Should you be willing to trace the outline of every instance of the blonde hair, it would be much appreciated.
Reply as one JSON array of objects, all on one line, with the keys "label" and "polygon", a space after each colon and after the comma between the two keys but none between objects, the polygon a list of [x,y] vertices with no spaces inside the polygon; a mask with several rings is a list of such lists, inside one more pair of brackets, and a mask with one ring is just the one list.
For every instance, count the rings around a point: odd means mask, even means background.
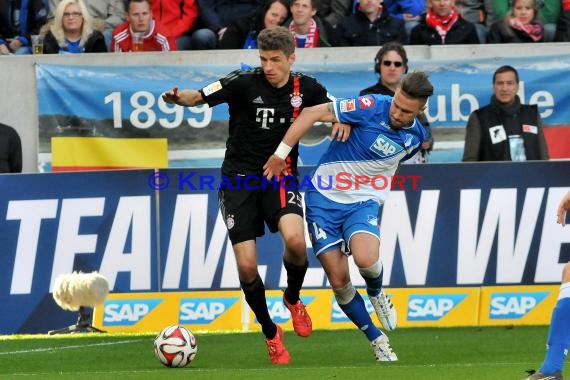
[{"label": "blonde hair", "polygon": [[507,15],[507,18],[514,17],[514,12],[516,4],[520,2],[524,4],[528,4],[529,5],[533,8],[534,12],[533,18],[531,21],[532,24],[540,23],[539,12],[539,5],[538,1],[534,0],[512,0],[512,1],[509,12]]},{"label": "blonde hair", "polygon": [[83,1],[81,0],[62,0],[57,7],[54,14],[54,21],[50,28],[50,30],[57,41],[60,47],[67,47],[65,31],[63,28],[63,15],[67,6],[71,4],[76,4],[80,9],[83,20],[80,41],[79,46],[83,47],[94,30],[93,25],[93,20],[88,11]]}]

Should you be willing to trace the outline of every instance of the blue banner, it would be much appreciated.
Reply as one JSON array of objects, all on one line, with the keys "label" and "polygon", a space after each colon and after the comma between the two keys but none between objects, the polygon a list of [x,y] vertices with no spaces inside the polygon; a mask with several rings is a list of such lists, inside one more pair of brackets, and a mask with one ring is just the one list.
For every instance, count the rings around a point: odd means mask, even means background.
[{"label": "blue banner", "polygon": [[[217,189],[220,180],[218,170],[166,169],[162,171],[144,170],[101,172],[0,175],[0,237],[0,302],[4,310],[11,310],[0,318],[0,334],[44,332],[74,323],[77,316],[56,306],[50,293],[58,274],[79,270],[87,272],[97,270],[107,278],[112,292],[138,292],[239,289],[239,283],[233,253],[224,221],[218,210]],[[549,162],[404,165],[394,183],[394,188],[383,209],[381,228],[382,239],[381,256],[384,268],[384,285],[395,288],[412,286],[425,287],[559,283],[563,264],[570,260],[570,228],[563,228],[555,223],[556,206],[569,187],[570,161]],[[258,242],[260,273],[268,289],[286,288],[282,257],[283,246],[278,235],[266,233]],[[309,247],[310,266],[304,284],[305,288],[328,288],[325,274]],[[357,274],[352,280],[357,287],[365,284]],[[308,175],[309,167],[301,175]]]},{"label": "blue banner", "polygon": [[[227,134],[227,105],[220,105],[212,109],[206,106],[184,107],[164,103],[159,95],[173,87],[199,89],[238,68],[234,65],[144,66],[95,66],[37,65],[37,76],[39,115],[39,152],[50,154],[50,137],[67,136],[141,137],[167,137],[170,152],[177,152],[170,161],[170,167],[188,166],[183,160],[207,157],[221,159]],[[419,69],[427,71],[435,87],[435,94],[429,101],[426,113],[433,128],[464,127],[470,112],[488,103],[492,93],[492,78],[494,70],[504,64],[515,64],[521,79],[519,94],[523,103],[537,104],[545,125],[567,124],[570,119],[570,108],[563,106],[570,103],[570,91],[565,83],[570,83],[570,56],[547,56],[535,58],[517,58],[516,64],[506,59],[472,59],[459,61],[419,60],[412,62],[410,70]],[[336,97],[354,97],[362,89],[374,84],[377,80],[370,61],[361,63],[320,65],[314,64],[296,64],[293,68],[316,77]],[[329,128],[323,125],[315,127],[311,135],[304,139],[301,151],[301,163],[311,166],[328,143]],[[49,172],[49,161],[40,155],[41,170]],[[217,151],[207,155],[203,151]],[[247,62],[254,66],[258,62]]]},{"label": "blue banner", "polygon": [[144,184],[153,170],[130,171],[43,174],[0,175],[0,234],[2,241],[0,248],[0,302],[3,312],[0,321],[0,334],[20,332],[45,332],[68,325],[78,317],[72,313],[65,312],[57,307],[50,293],[57,276],[62,273],[101,271],[112,283],[112,291],[131,291],[135,289],[152,289],[157,280],[156,261],[156,214],[154,191]]}]

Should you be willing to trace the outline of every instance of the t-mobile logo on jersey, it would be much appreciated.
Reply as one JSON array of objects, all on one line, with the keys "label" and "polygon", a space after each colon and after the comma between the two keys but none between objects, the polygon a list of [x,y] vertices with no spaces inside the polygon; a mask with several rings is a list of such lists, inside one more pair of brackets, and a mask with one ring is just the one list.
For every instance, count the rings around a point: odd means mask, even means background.
[{"label": "t-mobile logo on jersey", "polygon": [[[256,108],[256,122],[261,124],[261,129],[271,129],[271,124],[276,123],[283,124],[287,122],[287,118],[284,117],[278,118],[275,115],[275,108]],[[295,120],[292,118],[290,118],[289,123],[291,123]]]},{"label": "t-mobile logo on jersey", "polygon": [[256,111],[256,121],[257,123],[261,123],[261,129],[270,129],[268,126],[268,122],[273,124],[274,120],[274,117],[275,109],[271,108],[257,108]]}]

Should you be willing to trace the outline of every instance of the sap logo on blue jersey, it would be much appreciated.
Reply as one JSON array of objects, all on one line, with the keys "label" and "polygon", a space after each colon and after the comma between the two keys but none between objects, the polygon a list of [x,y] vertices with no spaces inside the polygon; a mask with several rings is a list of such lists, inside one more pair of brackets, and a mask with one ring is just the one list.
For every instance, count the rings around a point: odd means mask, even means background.
[{"label": "sap logo on blue jersey", "polygon": [[[337,302],[335,297],[333,295],[332,301],[331,322],[346,322],[350,321]],[[364,300],[366,308],[369,314],[375,311],[372,305],[367,296],[361,296]]]},{"label": "sap logo on blue jersey", "polygon": [[[267,297],[266,301],[271,319],[276,323],[283,323],[288,321],[291,317],[291,315],[284,303],[282,297]],[[314,300],[315,296],[304,296],[300,298],[306,307]]]},{"label": "sap logo on blue jersey", "polygon": [[103,326],[130,326],[134,325],[153,310],[156,306],[162,302],[162,299],[138,299],[136,300],[111,300],[105,301],[104,305]]},{"label": "sap logo on blue jersey", "polygon": [[234,304],[240,298],[236,297],[229,297],[225,298],[185,298],[180,300],[179,323],[184,324],[208,324],[212,322],[216,319]]},{"label": "sap logo on blue jersey", "polygon": [[526,315],[529,311],[533,309],[551,293],[547,291],[545,292],[516,292],[492,293],[490,303],[489,319],[519,319]]},{"label": "sap logo on blue jersey", "polygon": [[383,135],[379,135],[371,146],[370,150],[385,158],[393,156],[400,151],[401,151],[401,147],[390,139]]},{"label": "sap logo on blue jersey", "polygon": [[408,301],[408,307],[407,320],[412,321],[435,321],[439,320],[446,315],[468,296],[465,294],[442,294],[440,295],[410,295]]}]

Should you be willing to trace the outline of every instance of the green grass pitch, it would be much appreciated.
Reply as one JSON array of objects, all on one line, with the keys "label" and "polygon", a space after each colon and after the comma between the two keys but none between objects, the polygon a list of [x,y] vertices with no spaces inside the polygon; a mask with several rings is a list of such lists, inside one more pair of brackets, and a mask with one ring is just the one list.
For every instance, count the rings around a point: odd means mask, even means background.
[{"label": "green grass pitch", "polygon": [[292,332],[285,332],[285,343],[292,357],[291,364],[286,366],[274,366],[269,364],[266,348],[261,333],[239,333],[223,334],[194,332],[198,339],[198,352],[195,360],[185,368],[168,368],[159,363],[153,352],[153,334],[85,334],[52,336],[38,335],[0,337],[0,379],[149,379],[280,379],[350,379],[459,379],[463,380],[522,379],[529,368],[538,368],[543,359],[548,328],[544,326],[528,327],[444,328],[415,328],[399,329],[389,334],[392,345],[399,358],[396,363],[377,363],[363,334],[356,330],[316,330],[310,338],[299,338]]}]

